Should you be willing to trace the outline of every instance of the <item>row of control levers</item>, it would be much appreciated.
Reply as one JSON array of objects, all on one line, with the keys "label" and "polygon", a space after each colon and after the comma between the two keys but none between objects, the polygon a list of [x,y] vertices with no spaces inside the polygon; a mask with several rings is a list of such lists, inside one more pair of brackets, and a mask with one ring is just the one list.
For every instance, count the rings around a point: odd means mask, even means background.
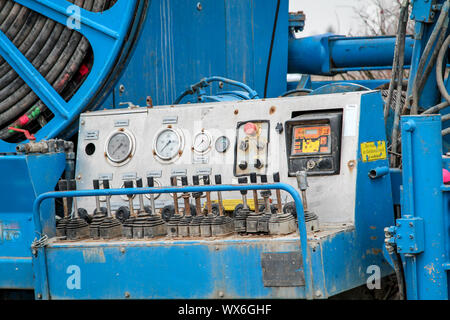
[{"label": "row of control levers", "polygon": [[[218,212],[214,212],[211,197],[211,192],[183,192],[181,196],[177,193],[173,193],[173,213],[168,218],[156,213],[154,194],[150,194],[150,207],[144,205],[143,194],[138,194],[139,200],[139,210],[135,209],[133,203],[134,194],[127,195],[130,206],[119,208],[113,216],[111,208],[110,196],[106,196],[106,208],[100,206],[100,198],[96,196],[96,207],[92,215],[87,214],[86,209],[78,208],[76,198],[63,198],[64,217],[57,222],[56,233],[58,237],[65,237],[69,240],[96,239],[108,240],[121,238],[132,239],[146,239],[167,236],[173,238],[196,238],[221,237],[235,234],[286,235],[298,231],[295,205],[292,201],[282,206],[281,192],[277,188],[276,193],[277,205],[271,205],[272,192],[268,190],[260,191],[260,195],[264,200],[264,204],[260,207],[258,190],[253,190],[254,210],[250,210],[247,199],[247,191],[241,189],[242,203],[237,206],[231,216],[226,213],[223,205],[222,192],[217,191]],[[305,219],[308,230],[318,230],[317,216],[307,210],[306,199],[306,176],[298,175],[297,180],[302,193],[304,203]],[[59,180],[59,191],[76,190],[75,180]],[[201,176],[195,175],[193,179],[193,186],[199,186],[201,178],[204,185],[210,185],[210,175]],[[149,188],[154,188],[154,177],[147,177],[147,184]],[[181,176],[181,183],[183,187],[188,186],[188,176]],[[134,188],[133,181],[124,181],[124,188]],[[257,184],[257,176],[254,172],[249,178],[252,184]],[[178,200],[180,196],[184,201],[184,212],[180,210]],[[239,177],[238,182],[243,185],[248,183],[247,177]],[[276,172],[273,176],[274,183],[280,183],[280,175]],[[221,175],[215,175],[215,185],[221,185]],[[176,187],[178,182],[177,177],[171,177],[171,186]],[[142,179],[138,178],[135,183],[137,188],[143,188]],[[100,189],[100,180],[93,180],[94,189]],[[103,180],[103,189],[110,189],[109,180]],[[201,199],[206,196],[206,210],[202,210]],[[267,183],[267,175],[261,175],[261,184]],[[191,205],[191,196],[194,200],[195,206]],[[73,214],[71,210],[71,201],[73,201]]]}]

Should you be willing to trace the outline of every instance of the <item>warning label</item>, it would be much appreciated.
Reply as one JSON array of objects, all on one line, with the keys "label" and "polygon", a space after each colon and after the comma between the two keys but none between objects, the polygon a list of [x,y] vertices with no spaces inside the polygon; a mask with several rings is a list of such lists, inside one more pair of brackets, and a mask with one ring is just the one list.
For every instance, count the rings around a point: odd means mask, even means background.
[{"label": "warning label", "polygon": [[375,142],[369,142],[361,143],[361,150],[362,160],[363,162],[367,162],[379,160],[383,160],[387,158],[386,151],[386,145],[385,141],[377,141]]}]

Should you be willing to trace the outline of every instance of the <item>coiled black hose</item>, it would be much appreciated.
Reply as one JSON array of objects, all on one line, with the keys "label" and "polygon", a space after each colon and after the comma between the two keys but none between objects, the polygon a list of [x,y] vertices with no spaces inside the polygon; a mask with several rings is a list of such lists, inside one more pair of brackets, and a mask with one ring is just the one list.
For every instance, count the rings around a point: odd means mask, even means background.
[{"label": "coiled black hose", "polygon": [[[0,0],[0,29],[14,44],[63,98],[68,101],[80,86],[87,74],[80,76],[79,71],[83,65],[91,65],[93,59],[90,44],[81,34],[38,13],[18,4],[11,0]],[[4,59],[0,57],[0,138],[9,142],[17,142],[24,139],[23,135],[11,131],[7,128],[11,126],[27,129],[32,132],[36,132],[54,116],[51,112],[29,87],[7,63]],[[94,12],[104,11],[114,5],[117,0],[67,0],[84,9]]]}]

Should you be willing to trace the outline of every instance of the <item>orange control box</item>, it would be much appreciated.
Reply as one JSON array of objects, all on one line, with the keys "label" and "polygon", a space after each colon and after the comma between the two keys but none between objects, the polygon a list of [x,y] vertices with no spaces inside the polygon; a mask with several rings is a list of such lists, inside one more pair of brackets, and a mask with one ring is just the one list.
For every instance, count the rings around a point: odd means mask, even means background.
[{"label": "orange control box", "polygon": [[298,126],[293,128],[294,132],[294,135],[292,151],[292,155],[310,154],[314,154],[329,153],[331,149],[330,148],[330,136],[331,132],[330,125],[317,125],[315,126]]}]

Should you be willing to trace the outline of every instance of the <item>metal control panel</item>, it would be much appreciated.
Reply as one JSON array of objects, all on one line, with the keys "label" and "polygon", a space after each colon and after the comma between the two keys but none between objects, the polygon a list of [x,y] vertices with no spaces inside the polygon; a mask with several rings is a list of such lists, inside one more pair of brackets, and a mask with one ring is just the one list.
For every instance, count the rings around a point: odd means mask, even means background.
[{"label": "metal control panel", "polygon": [[[361,111],[361,98],[366,93],[346,93],[340,94],[215,103],[108,110],[82,114],[80,120],[76,173],[78,189],[92,189],[92,180],[97,179],[109,179],[111,188],[120,188],[124,186],[124,181],[153,176],[156,186],[170,186],[170,177],[186,176],[191,180],[193,175],[210,175],[221,174],[223,184],[238,184],[238,178],[255,172],[258,176],[267,175],[270,183],[273,172],[279,172],[281,181],[297,188],[295,172],[306,167],[309,177],[308,204],[319,217],[321,222],[343,222],[350,223],[354,222],[359,126]],[[173,203],[172,195],[165,194],[158,197],[155,202],[157,209]],[[129,203],[127,197],[113,196],[110,202],[113,210]],[[81,198],[78,205],[92,212],[96,207],[91,198]],[[227,193],[228,198],[241,199],[240,194]],[[283,201],[291,201],[290,197],[283,193]],[[139,206],[138,200],[134,199],[135,207]],[[148,205],[149,198],[144,198]]]}]

